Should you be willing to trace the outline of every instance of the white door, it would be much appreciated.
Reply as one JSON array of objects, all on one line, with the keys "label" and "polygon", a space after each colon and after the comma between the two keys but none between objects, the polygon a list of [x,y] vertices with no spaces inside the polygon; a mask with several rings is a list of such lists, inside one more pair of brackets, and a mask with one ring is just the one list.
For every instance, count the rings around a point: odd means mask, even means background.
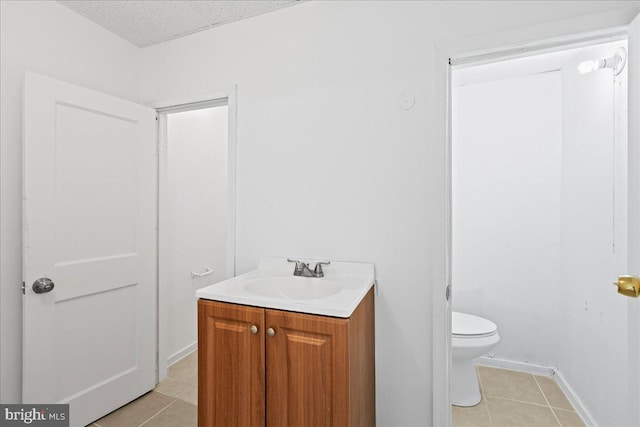
[{"label": "white door", "polygon": [[[628,235],[628,270],[619,273],[640,277],[640,14],[634,19],[629,28],[628,51],[628,83],[629,87],[628,110],[628,216],[629,220]],[[629,385],[627,395],[631,398],[628,406],[630,425],[640,426],[640,406],[637,401],[640,394],[640,299],[630,299],[627,301],[628,307],[628,324],[636,326],[629,331],[629,359],[630,371],[627,377]]]},{"label": "white door", "polygon": [[[114,97],[32,73],[26,73],[24,90],[24,135],[23,216],[24,262],[23,403],[69,403],[71,426],[84,426],[154,388],[156,379],[156,115],[154,110]],[[33,284],[40,278],[49,278],[55,286],[49,292],[35,293]]]},{"label": "white door", "polygon": [[[593,390],[595,386],[599,392],[591,393],[587,405],[596,422],[604,426],[640,426],[640,407],[637,402],[640,391],[640,299],[628,297],[618,293],[609,283],[616,281],[618,275],[640,276],[640,16],[629,25],[627,75],[627,116],[617,120],[627,120],[626,144],[618,143],[619,134],[615,134],[613,151],[610,144],[612,132],[597,122],[612,123],[613,119],[601,113],[603,108],[610,112],[614,101],[619,103],[614,107],[622,111],[625,105],[624,99],[615,99],[613,91],[623,78],[613,79],[611,70],[586,73],[582,79],[575,79],[564,89],[583,94],[582,103],[565,109],[565,120],[574,120],[574,156],[580,151],[580,168],[589,171],[579,178],[588,176],[596,179],[589,185],[590,193],[569,195],[571,204],[577,200],[587,201],[590,205],[583,203],[574,204],[574,208],[583,207],[582,212],[574,212],[572,224],[566,227],[590,229],[588,239],[582,240],[583,244],[572,249],[573,261],[582,261],[573,266],[573,277],[578,285],[571,300],[576,310],[584,313],[578,320],[569,339],[579,343],[579,350],[561,370],[581,397],[580,390]],[[579,221],[588,221],[599,216],[594,211],[599,208],[605,211],[607,206],[613,211],[613,222],[610,215],[600,215],[601,223],[591,228],[589,223],[574,224]],[[595,135],[586,131],[599,127],[609,131]],[[575,254],[586,254],[591,257],[578,258]],[[573,278],[565,276],[563,283],[568,283]],[[577,63],[569,67],[575,74]],[[618,128],[624,132],[624,123],[620,122]],[[609,236],[614,231],[613,247]],[[601,91],[594,91],[593,87],[599,87]],[[613,174],[609,169],[613,163]],[[565,264],[561,268],[572,268]],[[568,376],[575,369],[573,377]]]},{"label": "white door", "polygon": [[558,368],[566,381],[580,399],[594,424],[606,426],[632,426],[629,409],[635,405],[627,392],[630,383],[629,371],[637,362],[630,360],[630,335],[638,333],[640,325],[628,322],[630,299],[618,294],[613,284],[619,274],[627,274],[629,229],[638,219],[628,216],[627,201],[630,197],[627,174],[627,148],[630,144],[625,123],[633,121],[632,115],[624,114],[629,93],[627,83],[634,73],[629,67],[617,76],[609,69],[580,74],[579,67],[583,62],[613,56],[618,49],[607,44],[583,49],[562,67],[563,89],[562,116],[563,120],[560,245],[559,329],[561,333]]}]

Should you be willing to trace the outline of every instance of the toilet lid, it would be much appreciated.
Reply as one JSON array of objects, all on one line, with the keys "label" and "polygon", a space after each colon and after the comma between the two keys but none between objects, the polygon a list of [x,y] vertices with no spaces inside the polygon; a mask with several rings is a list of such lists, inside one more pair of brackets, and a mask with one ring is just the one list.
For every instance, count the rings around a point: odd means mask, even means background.
[{"label": "toilet lid", "polygon": [[480,317],[464,313],[456,312],[452,312],[452,335],[463,336],[487,336],[495,334],[497,331],[497,325],[491,321]]}]

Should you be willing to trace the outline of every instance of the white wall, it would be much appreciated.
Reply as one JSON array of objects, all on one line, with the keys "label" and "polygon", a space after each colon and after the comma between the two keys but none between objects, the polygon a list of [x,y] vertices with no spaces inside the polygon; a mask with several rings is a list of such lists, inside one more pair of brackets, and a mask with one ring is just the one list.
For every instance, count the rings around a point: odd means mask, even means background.
[{"label": "white wall", "polygon": [[453,310],[484,316],[498,324],[501,341],[492,351],[496,358],[558,367],[559,328],[558,289],[559,281],[560,195],[562,132],[562,92],[560,71],[458,86],[453,90],[453,261]]},{"label": "white wall", "polygon": [[[211,108],[168,114],[167,120],[166,173],[166,193],[161,191],[163,211],[167,216],[161,220],[164,226],[161,231],[164,253],[160,256],[166,261],[159,269],[166,287],[160,296],[167,302],[167,355],[170,362],[184,355],[184,351],[193,350],[197,339],[197,307],[196,290],[227,278],[227,131],[228,109],[225,105]],[[207,267],[215,272],[207,277],[191,278],[191,272],[204,272]]]},{"label": "white wall", "polygon": [[[446,230],[445,217],[445,155],[443,142],[431,140],[440,124],[434,121],[434,98],[442,88],[435,87],[435,45],[458,39],[588,14],[597,10],[620,8],[622,3],[602,2],[567,3],[563,2],[362,2],[310,2],[144,49],[141,97],[147,103],[202,95],[238,84],[237,268],[239,274],[255,267],[261,255],[296,256],[375,262],[379,288],[376,305],[377,416],[379,426],[408,426],[429,425],[431,417],[432,288],[436,280],[443,280]],[[524,32],[529,40],[597,28],[605,22],[580,21],[558,22]],[[415,107],[407,111],[397,108],[402,91],[416,97]],[[494,45],[514,43],[512,32],[492,37]],[[615,22],[629,22],[638,4],[624,3],[635,9],[620,14]]]},{"label": "white wall", "polygon": [[[436,131],[434,98],[443,89],[435,86],[435,45],[462,39],[490,42],[493,46],[513,43],[516,30],[523,41],[628,23],[638,11],[637,2],[594,1],[576,2],[309,2],[138,51],[126,43],[56,3],[1,1],[2,183],[2,397],[3,402],[19,401],[21,241],[20,230],[20,88],[24,68],[133,100],[139,83],[144,102],[201,96],[238,83],[238,273],[255,267],[260,255],[302,256],[375,262],[380,290],[377,301],[377,398],[378,424],[400,426],[429,425],[431,417],[431,292],[435,280],[442,280],[445,251],[445,156],[442,142],[431,140]],[[416,95],[416,106],[407,111],[396,108],[401,91]],[[624,8],[605,20],[580,19],[585,14]],[[145,56],[139,69],[136,51]],[[489,39],[477,36],[503,31]]]},{"label": "white wall", "polygon": [[22,91],[24,72],[28,70],[134,101],[138,96],[139,74],[139,50],[135,47],[56,2],[46,1],[4,1],[0,2],[0,35],[1,153],[1,191],[0,326],[0,402],[19,402],[21,398],[22,301],[20,288],[22,280],[21,191],[21,139]]}]

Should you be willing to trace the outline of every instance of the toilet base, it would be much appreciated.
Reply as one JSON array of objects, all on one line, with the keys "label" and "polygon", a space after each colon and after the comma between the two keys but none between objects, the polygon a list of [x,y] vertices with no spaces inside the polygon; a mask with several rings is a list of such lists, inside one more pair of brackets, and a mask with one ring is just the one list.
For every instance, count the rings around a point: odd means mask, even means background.
[{"label": "toilet base", "polygon": [[481,400],[481,394],[475,368],[475,359],[468,359],[456,360],[452,360],[451,381],[451,400],[453,405],[467,407],[477,405]]}]

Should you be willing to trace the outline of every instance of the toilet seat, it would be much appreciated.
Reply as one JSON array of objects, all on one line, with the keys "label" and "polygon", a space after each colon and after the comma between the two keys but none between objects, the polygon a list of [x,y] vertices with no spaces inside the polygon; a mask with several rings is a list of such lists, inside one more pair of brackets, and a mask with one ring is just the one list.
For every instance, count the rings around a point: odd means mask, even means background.
[{"label": "toilet seat", "polygon": [[454,311],[452,314],[452,337],[463,339],[489,337],[495,335],[497,332],[497,325],[491,321],[478,316]]}]

